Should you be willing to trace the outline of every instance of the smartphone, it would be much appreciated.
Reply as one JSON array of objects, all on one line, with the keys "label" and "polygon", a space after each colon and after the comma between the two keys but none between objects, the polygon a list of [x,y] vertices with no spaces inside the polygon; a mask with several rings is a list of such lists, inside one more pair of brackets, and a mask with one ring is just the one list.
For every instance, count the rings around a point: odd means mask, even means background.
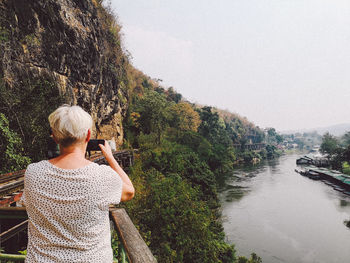
[{"label": "smartphone", "polygon": [[101,151],[100,146],[99,148],[99,144],[105,145],[103,144],[105,144],[105,140],[101,139],[92,139],[90,140],[89,141],[87,147],[87,151]]}]

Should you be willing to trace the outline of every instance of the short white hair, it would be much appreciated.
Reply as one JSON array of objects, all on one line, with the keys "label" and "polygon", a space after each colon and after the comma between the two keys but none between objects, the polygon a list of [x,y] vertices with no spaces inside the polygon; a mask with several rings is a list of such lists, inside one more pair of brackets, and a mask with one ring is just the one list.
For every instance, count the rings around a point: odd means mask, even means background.
[{"label": "short white hair", "polygon": [[80,107],[78,106],[62,105],[52,113],[49,115],[48,119],[53,133],[58,143],[59,144],[65,147],[70,145],[78,141],[86,138],[88,131],[92,126],[92,120],[91,116]]}]

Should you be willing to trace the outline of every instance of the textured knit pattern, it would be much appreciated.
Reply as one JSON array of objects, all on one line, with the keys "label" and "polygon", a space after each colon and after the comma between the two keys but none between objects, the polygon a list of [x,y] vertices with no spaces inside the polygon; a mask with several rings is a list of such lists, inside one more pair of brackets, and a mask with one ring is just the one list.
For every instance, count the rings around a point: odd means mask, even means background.
[{"label": "textured knit pattern", "polygon": [[109,217],[109,204],[119,204],[121,198],[122,182],[118,174],[108,166],[93,163],[78,169],[62,169],[55,166],[45,160],[28,166],[25,175],[24,193],[21,201],[26,206],[29,219],[28,232],[27,263],[54,263],[75,263],[79,262],[108,263],[113,262]]}]

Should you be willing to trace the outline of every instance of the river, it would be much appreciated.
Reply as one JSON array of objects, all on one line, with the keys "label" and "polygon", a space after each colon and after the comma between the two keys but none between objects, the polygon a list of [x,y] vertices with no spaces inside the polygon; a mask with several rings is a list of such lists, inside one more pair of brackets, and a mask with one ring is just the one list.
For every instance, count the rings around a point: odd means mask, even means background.
[{"label": "river", "polygon": [[344,221],[350,219],[350,197],[338,192],[329,186],[319,181],[313,181],[294,172],[297,155],[286,155],[274,160],[265,162],[259,165],[236,169],[232,175],[225,179],[220,188],[220,198],[222,206],[222,215],[224,230],[229,243],[234,243],[239,255],[249,256],[252,251],[258,254],[262,259],[264,263],[278,263],[282,262],[295,263],[307,263],[311,262],[324,263],[341,263],[350,262],[350,229],[345,226]]}]

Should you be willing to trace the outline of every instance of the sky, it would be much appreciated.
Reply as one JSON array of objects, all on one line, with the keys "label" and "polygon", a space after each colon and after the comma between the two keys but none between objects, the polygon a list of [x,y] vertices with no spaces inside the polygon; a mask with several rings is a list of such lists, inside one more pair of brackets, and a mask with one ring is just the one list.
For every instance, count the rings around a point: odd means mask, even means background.
[{"label": "sky", "polygon": [[350,1],[345,0],[173,0],[111,0],[112,7],[122,27],[124,46],[131,54],[133,65],[152,78],[160,78],[164,87],[173,87],[187,99],[196,103],[219,107],[244,116],[260,127],[274,127],[279,131],[322,127],[342,123],[350,123]]}]

